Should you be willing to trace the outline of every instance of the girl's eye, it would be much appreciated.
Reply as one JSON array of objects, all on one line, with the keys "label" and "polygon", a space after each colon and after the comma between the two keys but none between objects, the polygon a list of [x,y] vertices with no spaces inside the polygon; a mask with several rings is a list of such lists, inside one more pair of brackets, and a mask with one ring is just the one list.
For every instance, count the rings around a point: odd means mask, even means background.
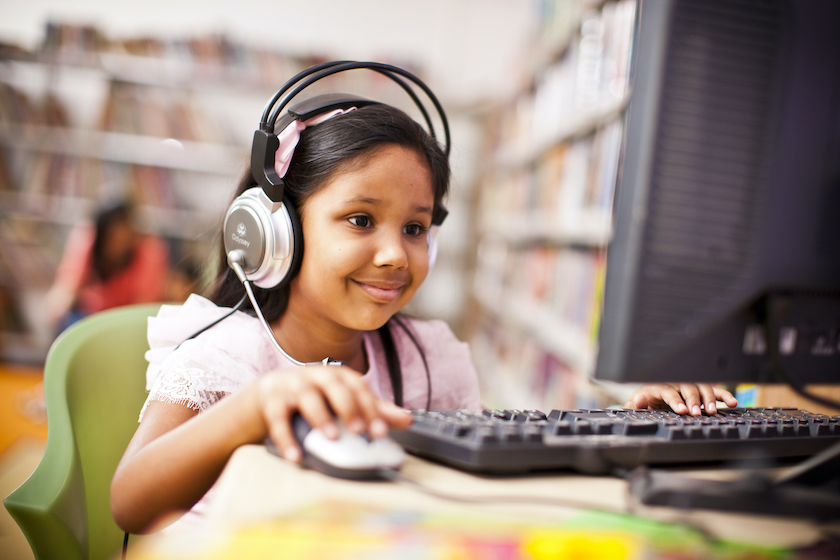
[{"label": "girl's eye", "polygon": [[364,215],[356,215],[358,216],[353,216],[348,219],[354,226],[364,228],[370,227],[371,221],[369,217]]},{"label": "girl's eye", "polygon": [[426,232],[427,228],[426,228],[420,224],[408,224],[404,229],[405,234],[413,237],[417,237],[422,235]]}]

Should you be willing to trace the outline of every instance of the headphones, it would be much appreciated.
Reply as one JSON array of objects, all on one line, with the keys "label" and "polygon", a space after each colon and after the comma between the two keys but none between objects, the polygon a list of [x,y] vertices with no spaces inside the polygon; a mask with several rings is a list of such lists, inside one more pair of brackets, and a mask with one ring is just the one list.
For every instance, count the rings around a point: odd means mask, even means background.
[{"label": "headphones", "polygon": [[[251,153],[250,174],[255,185],[238,196],[227,210],[223,228],[225,250],[230,265],[243,282],[248,281],[263,289],[284,286],[298,273],[303,252],[303,240],[299,216],[294,206],[284,194],[284,176],[301,131],[308,126],[314,126],[330,118],[365,106],[383,103],[358,96],[343,94],[318,95],[292,106],[282,114],[293,98],[312,84],[328,76],[349,70],[364,69],[375,71],[397,83],[409,96],[421,112],[432,138],[437,138],[429,114],[411,86],[403,78],[420,88],[433,104],[440,118],[445,136],[445,153],[448,158],[450,151],[450,136],[448,122],[442,107],[430,89],[418,78],[406,70],[388,64],[372,62],[334,61],[317,65],[301,72],[285,83],[266,104],[258,129],[254,134]],[[428,241],[430,269],[435,260],[437,247],[430,228]],[[432,226],[440,226],[447,214],[446,208],[436,208],[432,221]]]}]

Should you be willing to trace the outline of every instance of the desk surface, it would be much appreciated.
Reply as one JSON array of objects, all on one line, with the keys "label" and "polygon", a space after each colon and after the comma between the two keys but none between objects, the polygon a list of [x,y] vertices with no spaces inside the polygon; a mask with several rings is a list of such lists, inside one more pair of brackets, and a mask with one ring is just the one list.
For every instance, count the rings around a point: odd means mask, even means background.
[{"label": "desk surface", "polygon": [[[358,511],[381,514],[419,519],[447,519],[450,532],[456,519],[465,526],[497,527],[501,533],[510,528],[521,530],[593,526],[624,527],[627,535],[638,533],[642,525],[668,527],[678,532],[681,527],[697,535],[703,532],[723,541],[766,547],[798,547],[816,542],[826,529],[803,520],[703,511],[684,511],[635,504],[627,492],[627,482],[616,478],[561,474],[498,478],[473,475],[409,456],[402,469],[406,476],[439,493],[482,500],[472,503],[438,497],[409,484],[394,482],[357,482],[331,478],[286,462],[271,454],[263,446],[248,445],[235,452],[208,498],[209,506],[202,524],[203,534],[241,533],[258,526],[264,543],[268,523],[275,523],[272,530],[276,530],[278,520],[315,519],[323,531],[335,535],[336,521],[342,521],[344,530],[354,530],[346,519],[355,515],[354,524],[371,522],[357,516]],[[176,554],[162,555],[161,550],[171,551],[178,548],[177,541],[187,539],[173,531],[164,539],[149,538],[149,542],[163,546],[144,558],[180,558]],[[686,471],[692,476],[716,478],[732,477],[732,470]],[[213,553],[198,557],[215,558]]]}]

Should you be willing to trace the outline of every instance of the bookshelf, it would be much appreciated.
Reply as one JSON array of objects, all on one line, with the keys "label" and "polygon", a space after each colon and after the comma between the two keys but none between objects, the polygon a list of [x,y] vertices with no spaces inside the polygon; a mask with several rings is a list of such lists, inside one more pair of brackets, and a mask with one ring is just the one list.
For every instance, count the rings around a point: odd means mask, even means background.
[{"label": "bookshelf", "polygon": [[473,311],[468,332],[486,406],[497,408],[532,408],[543,409],[606,406],[606,396],[588,381],[594,366],[606,248],[611,236],[612,201],[620,160],[623,120],[629,94],[629,64],[636,14],[636,0],[547,0],[542,3],[541,33],[527,64],[527,74],[520,92],[500,108],[490,167],[482,179],[476,219],[479,241],[473,280]]},{"label": "bookshelf", "polygon": [[[70,227],[91,218],[98,205],[123,196],[137,203],[142,229],[167,239],[173,264],[184,258],[201,263],[211,257],[217,229],[236,184],[247,167],[251,137],[265,102],[286,79],[317,61],[314,57],[296,56],[235,43],[221,36],[163,40],[151,37],[110,39],[94,27],[49,23],[41,47],[31,52],[0,43],[0,360],[41,363],[55,335],[43,324],[42,299],[51,283]],[[396,84],[374,73],[342,73],[311,89],[349,90],[387,101],[406,97]]]},{"label": "bookshelf", "polygon": [[[4,179],[0,184],[0,281],[2,316],[9,318],[0,325],[0,351],[5,361],[40,363],[55,335],[43,321],[42,299],[50,285],[63,250],[64,240],[73,226],[91,218],[100,204],[125,196],[137,202],[142,229],[164,237],[170,245],[173,265],[184,258],[195,261],[204,257],[212,239],[213,228],[246,157],[246,149],[229,134],[189,125],[191,120],[204,125],[204,118],[182,101],[190,94],[171,86],[140,84],[120,80],[103,67],[95,68],[90,61],[56,62],[53,56],[15,57],[0,59],[0,171]],[[61,82],[78,83],[98,83],[97,108],[86,122],[75,114],[73,106],[93,103],[62,95]]]}]

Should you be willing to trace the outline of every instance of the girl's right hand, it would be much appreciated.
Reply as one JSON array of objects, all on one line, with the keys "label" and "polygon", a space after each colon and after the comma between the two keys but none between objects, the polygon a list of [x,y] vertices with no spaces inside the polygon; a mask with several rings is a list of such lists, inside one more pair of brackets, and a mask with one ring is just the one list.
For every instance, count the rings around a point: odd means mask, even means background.
[{"label": "girl's right hand", "polygon": [[313,365],[276,371],[263,377],[257,383],[257,396],[267,434],[285,459],[298,463],[301,458],[301,451],[293,434],[291,419],[295,412],[299,412],[313,428],[320,429],[328,439],[336,439],[340,436],[337,422],[341,422],[345,428],[355,433],[368,432],[370,436],[375,438],[387,436],[389,427],[405,429],[412,423],[412,417],[410,412],[375,396],[364,381],[359,373],[348,367],[331,365]]}]

